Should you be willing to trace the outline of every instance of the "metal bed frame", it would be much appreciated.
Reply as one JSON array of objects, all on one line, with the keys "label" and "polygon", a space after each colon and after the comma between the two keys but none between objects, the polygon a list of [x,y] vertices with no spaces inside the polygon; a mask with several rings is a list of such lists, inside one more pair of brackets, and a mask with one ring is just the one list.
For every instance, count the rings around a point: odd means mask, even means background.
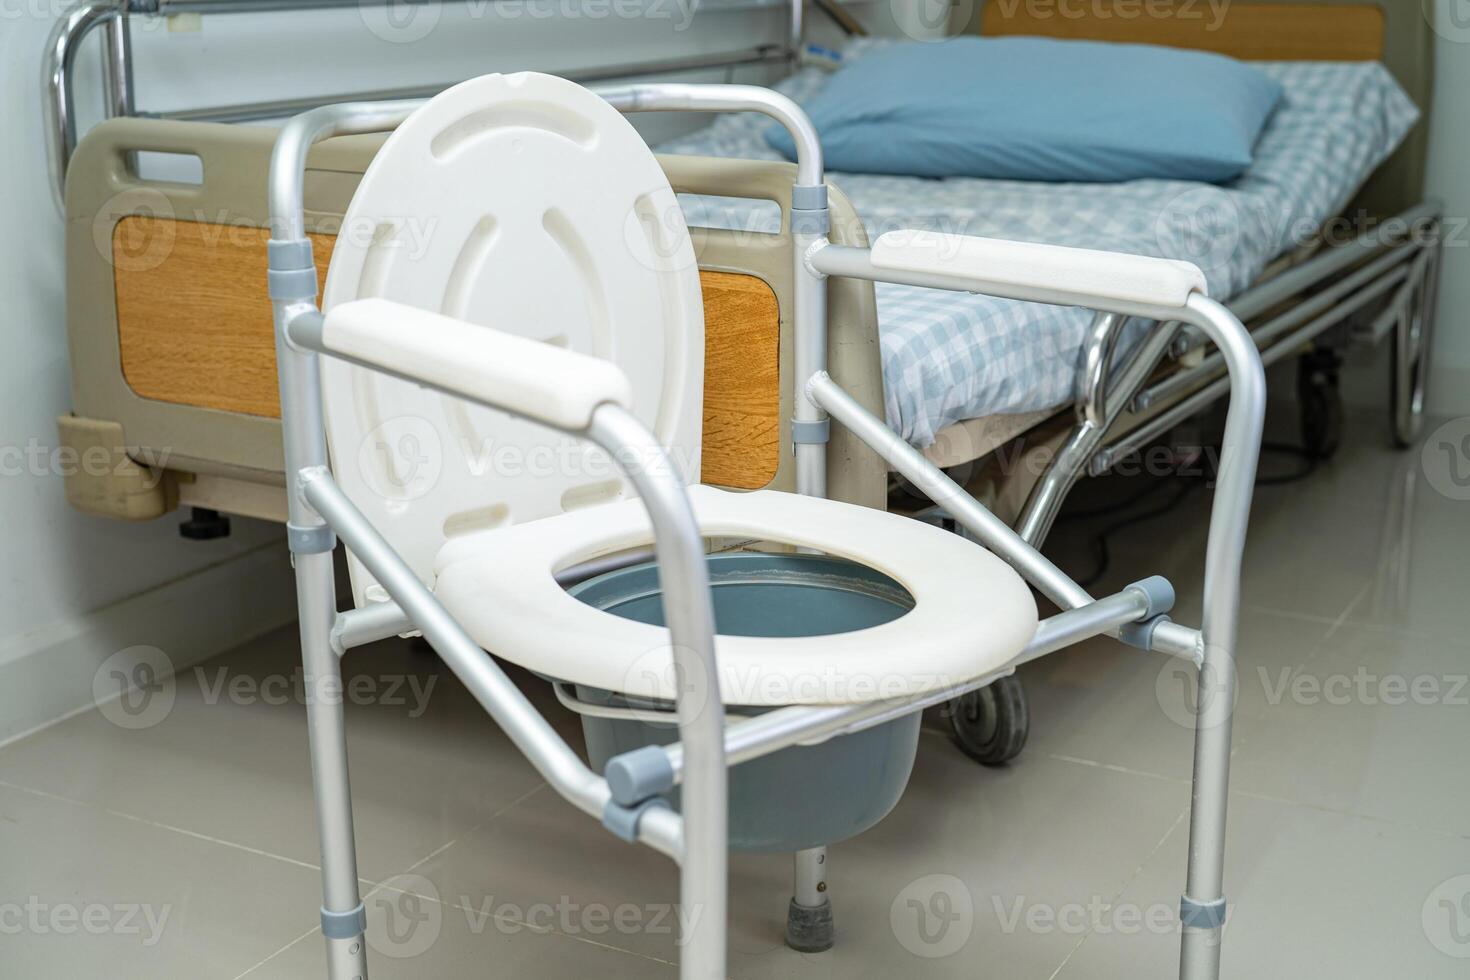
[{"label": "metal bed frame", "polygon": [[[346,9],[389,5],[396,0],[80,0],[54,26],[47,43],[42,78],[45,97],[46,142],[54,193],[59,207],[64,197],[66,169],[77,141],[74,66],[83,41],[102,28],[103,118],[143,115],[178,120],[240,123],[288,117],[321,106],[359,101],[378,101],[428,98],[454,83],[235,104],[159,113],[140,113],[136,105],[130,20],[136,16],[165,16],[188,13],[219,15]],[[560,73],[580,83],[717,68],[789,64],[797,58],[804,34],[804,3],[791,2],[789,34],[784,44],[768,44],[722,53],[591,67]],[[815,1],[847,33],[856,26],[834,0]]]},{"label": "metal bed frame", "polygon": [[[1181,903],[1181,978],[1216,979],[1226,906],[1223,894],[1224,848],[1241,566],[1265,408],[1265,378],[1258,350],[1243,325],[1225,307],[1195,291],[1172,306],[1153,299],[1098,297],[1060,285],[1079,250],[1055,249],[1051,275],[1033,285],[992,279],[962,267],[925,269],[892,264],[869,248],[835,245],[827,240],[827,189],[816,131],[794,102],[753,86],[649,84],[602,89],[599,94],[620,111],[762,111],[789,129],[798,148],[795,223],[797,421],[806,435],[796,446],[799,492],[825,497],[824,430],[835,417],[1064,611],[1043,621],[1027,647],[996,673],[929,695],[849,706],[780,708],[724,727],[714,663],[713,623],[702,538],[673,467],[635,464],[624,467],[651,516],[675,663],[683,679],[677,704],[679,743],[663,750],[665,774],[654,786],[637,779],[619,789],[588,769],[347,498],[327,469],[318,355],[335,356],[404,378],[390,351],[367,355],[336,349],[316,302],[316,281],[303,208],[303,171],[310,146],[334,136],[394,129],[419,103],[354,103],[311,110],[289,121],[278,139],[270,171],[271,271],[290,512],[287,530],[295,564],[305,668],[312,684],[334,685],[347,647],[417,628],[544,777],[569,801],[679,863],[681,901],[703,912],[684,940],[679,973],[687,980],[725,977],[726,862],[725,843],[725,767],[796,744],[855,732],[977,689],[1029,661],[1087,638],[1106,634],[1197,666],[1201,709],[1197,717],[1187,885]],[[1233,386],[1208,534],[1203,625],[1197,630],[1168,620],[1156,591],[1140,583],[1097,600],[851,397],[826,373],[826,283],[830,275],[909,284],[1098,308],[1100,325],[1123,315],[1193,324],[1214,342]],[[358,890],[342,702],[313,698],[308,718],[323,860],[323,928],[331,980],[367,977],[363,909]],[[606,448],[615,460],[658,461],[663,451],[640,423],[616,404],[603,403],[577,435]],[[332,554],[338,535],[391,594],[390,604],[337,613]],[[411,380],[494,407],[518,408],[438,379],[430,368]],[[647,804],[677,784],[683,786],[683,813]]]}]

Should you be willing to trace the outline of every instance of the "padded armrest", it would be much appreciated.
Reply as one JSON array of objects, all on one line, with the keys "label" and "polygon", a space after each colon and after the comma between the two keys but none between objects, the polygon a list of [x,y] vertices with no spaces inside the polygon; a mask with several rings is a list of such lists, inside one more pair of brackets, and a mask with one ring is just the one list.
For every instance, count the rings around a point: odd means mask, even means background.
[{"label": "padded armrest", "polygon": [[948,234],[899,230],[882,234],[871,247],[871,265],[879,269],[973,280],[975,292],[1066,305],[1085,305],[1086,296],[1158,307],[1183,307],[1192,292],[1207,293],[1206,279],[1194,264],[1182,261],[1088,249]]},{"label": "padded armrest", "polygon": [[608,401],[628,409],[632,402],[630,382],[619,366],[604,360],[388,300],[364,299],[340,304],[327,313],[322,327],[322,345],[327,351],[555,426],[575,432],[586,428],[596,407]]}]

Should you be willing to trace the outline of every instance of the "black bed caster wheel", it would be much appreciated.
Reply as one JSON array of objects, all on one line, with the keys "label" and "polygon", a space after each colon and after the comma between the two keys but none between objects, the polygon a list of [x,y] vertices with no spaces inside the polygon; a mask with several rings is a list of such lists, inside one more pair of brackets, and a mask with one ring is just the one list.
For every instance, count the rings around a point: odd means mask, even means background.
[{"label": "black bed caster wheel", "polygon": [[1344,423],[1344,410],[1339,384],[1340,356],[1332,350],[1317,350],[1304,355],[1299,359],[1297,386],[1303,447],[1307,454],[1316,459],[1329,459],[1340,446]]},{"label": "black bed caster wheel", "polygon": [[791,949],[804,953],[817,953],[833,948],[835,937],[831,900],[826,898],[821,906],[811,907],[799,905],[794,899],[789,903],[786,931],[786,943]]},{"label": "black bed caster wheel", "polygon": [[1001,678],[987,686],[968,693],[950,702],[948,712],[954,742],[966,754],[984,766],[1001,766],[1018,756],[1024,747],[1029,734],[1029,712],[1023,687],[1015,674]]},{"label": "black bed caster wheel", "polygon": [[1409,294],[1408,302],[1395,327],[1391,345],[1390,374],[1390,421],[1394,445],[1401,450],[1414,445],[1420,434],[1424,417],[1431,334],[1434,323],[1434,306],[1438,275],[1436,257],[1418,278]]}]

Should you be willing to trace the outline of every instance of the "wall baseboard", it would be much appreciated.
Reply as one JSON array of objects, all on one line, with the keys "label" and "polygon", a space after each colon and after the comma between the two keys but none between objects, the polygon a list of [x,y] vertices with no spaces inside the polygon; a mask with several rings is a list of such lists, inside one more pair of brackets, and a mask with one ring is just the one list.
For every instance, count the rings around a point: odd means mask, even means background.
[{"label": "wall baseboard", "polygon": [[0,639],[0,746],[94,707],[94,678],[100,666],[116,652],[140,645],[162,649],[178,671],[292,622],[296,616],[294,580],[285,546],[271,543],[94,611],[16,636]]}]

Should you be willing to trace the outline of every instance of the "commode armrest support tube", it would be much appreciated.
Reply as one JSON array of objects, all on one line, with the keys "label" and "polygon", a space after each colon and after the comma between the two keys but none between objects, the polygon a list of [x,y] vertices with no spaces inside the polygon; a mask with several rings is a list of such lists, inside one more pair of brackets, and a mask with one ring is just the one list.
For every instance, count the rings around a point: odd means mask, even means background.
[{"label": "commode armrest support tube", "polygon": [[333,136],[391,130],[401,123],[420,102],[350,103],[324,107],[294,116],[282,128],[273,147],[268,178],[268,195],[271,243],[268,249],[282,415],[282,431],[287,487],[288,522],[293,535],[309,538],[314,534],[320,539],[316,547],[327,548],[331,540],[320,518],[307,508],[296,484],[296,474],[304,468],[326,465],[327,457],[322,416],[318,363],[314,352],[293,347],[286,336],[288,325],[303,315],[316,312],[316,280],[311,241],[306,235],[303,190],[307,157],[313,144]]},{"label": "commode armrest support tube", "polygon": [[593,91],[624,113],[652,111],[756,111],[773,119],[789,131],[796,149],[797,174],[789,216],[793,245],[794,359],[796,386],[791,424],[792,446],[796,461],[796,489],[801,494],[826,497],[827,427],[825,413],[807,399],[800,381],[826,368],[827,332],[826,287],[822,277],[804,259],[809,250],[825,245],[829,225],[828,190],[825,184],[823,152],[816,129],[802,107],[784,95],[759,86],[668,83],[597,86]]},{"label": "commode armrest support tube", "polygon": [[[612,362],[393,301],[373,298],[338,304],[321,321],[320,350],[387,373],[431,384],[441,390],[492,405],[567,431],[586,430],[599,404],[632,405],[631,385],[623,371]],[[292,324],[293,340],[300,335]]]},{"label": "commode armrest support tube", "polygon": [[[811,397],[976,537],[983,545],[1013,566],[1030,583],[1064,610],[1078,609],[1094,602],[1092,595],[971,496],[963,488],[858,403],[824,372],[810,379],[807,388]],[[1193,661],[1197,660],[1197,634],[1194,630],[1168,622],[1154,631],[1153,650]]]},{"label": "commode armrest support tube", "polygon": [[881,456],[920,490],[978,537],[982,544],[1012,565],[1028,581],[1065,610],[1089,604],[1093,597],[1047,558],[1024,542],[1010,527],[981,505],[967,492],[878,419],[861,406],[828,375],[823,371],[807,381],[808,395]]},{"label": "commode armrest support tube", "polygon": [[[704,544],[682,479],[653,434],[626,409],[606,402],[596,409],[585,435],[608,451],[638,491],[652,524],[664,615],[669,632],[678,695],[676,703],[680,742],[689,762],[682,795],[683,838],[680,901],[684,909],[697,911],[686,930],[680,966],[681,977],[714,980],[725,976],[728,857],[728,796],[724,741],[724,715],[715,650],[715,623]],[[644,814],[662,812],[655,807]]]},{"label": "commode armrest support tube", "polygon": [[389,131],[396,129],[424,100],[398,101],[344,103],[311,110],[293,117],[281,130],[273,149],[270,165],[268,193],[272,237],[285,242],[305,238],[303,184],[308,153],[315,143],[337,136]]},{"label": "commode armrest support tube", "polygon": [[[331,525],[356,556],[387,589],[413,625],[422,631],[433,647],[533,765],[563,796],[591,815],[599,817],[611,795],[604,780],[592,773],[495,663],[461,627],[356,508],[323,468],[301,473],[302,494]],[[640,824],[640,839],[677,860],[683,851],[678,818],[672,814],[652,814]]]},{"label": "commode armrest support tube", "polygon": [[1266,399],[1264,370],[1259,352],[1249,332],[1232,313],[1219,303],[1198,294],[1191,296],[1180,318],[1199,327],[1216,345],[1227,365],[1231,386],[1221,457],[1212,504],[1205,561],[1202,651],[1194,760],[1194,788],[1190,815],[1189,872],[1182,906],[1181,977],[1185,980],[1218,978],[1222,923],[1211,914],[1224,907],[1223,872],[1231,735],[1236,685],[1236,656],[1241,568],[1261,441]]}]

